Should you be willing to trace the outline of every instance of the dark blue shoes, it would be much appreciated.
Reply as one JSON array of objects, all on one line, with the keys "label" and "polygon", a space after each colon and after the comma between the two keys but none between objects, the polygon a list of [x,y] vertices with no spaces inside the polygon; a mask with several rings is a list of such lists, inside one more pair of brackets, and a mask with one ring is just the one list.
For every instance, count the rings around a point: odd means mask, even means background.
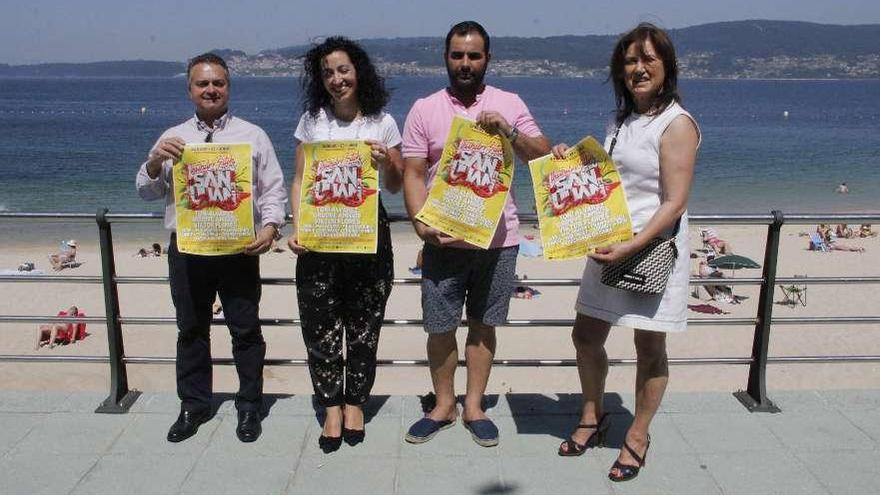
[{"label": "dark blue shoes", "polygon": [[450,428],[455,424],[455,420],[436,421],[428,417],[424,417],[413,424],[410,428],[405,436],[405,440],[410,443],[417,444],[425,443],[433,438],[439,431]]},{"label": "dark blue shoes", "polygon": [[[456,420],[449,420],[437,421],[426,416],[413,424],[405,436],[406,442],[417,444],[424,443],[430,440],[440,431],[451,427],[455,424]],[[491,420],[487,419],[481,419],[473,421],[463,421],[464,426],[471,434],[473,440],[479,445],[485,447],[490,447],[498,444],[499,433],[497,428]]]},{"label": "dark blue shoes", "polygon": [[465,421],[463,422],[466,429],[468,429],[471,434],[473,440],[479,445],[483,447],[489,447],[496,446],[498,443],[499,432],[495,424],[490,419],[479,419],[481,420],[469,421]]}]

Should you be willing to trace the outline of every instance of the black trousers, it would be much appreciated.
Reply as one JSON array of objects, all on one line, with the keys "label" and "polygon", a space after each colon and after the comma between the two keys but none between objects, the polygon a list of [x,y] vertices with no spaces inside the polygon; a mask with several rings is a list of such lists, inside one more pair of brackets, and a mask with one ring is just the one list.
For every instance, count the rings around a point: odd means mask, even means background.
[{"label": "black trousers", "polygon": [[[296,267],[297,293],[303,338],[308,352],[308,362],[315,396],[319,404],[326,407],[347,404],[360,405],[368,401],[375,378],[378,342],[386,305],[392,289],[393,271],[393,259],[387,215],[380,204],[377,254],[307,253],[298,257]],[[343,336],[346,354],[343,358]]]},{"label": "black trousers", "polygon": [[168,252],[169,274],[172,299],[175,307],[178,330],[176,365],[177,390],[183,410],[198,411],[209,408],[212,396],[212,370],[210,340],[210,327],[214,299],[218,293],[232,339],[232,351],[239,380],[239,389],[235,399],[237,409],[243,411],[258,411],[262,405],[263,370],[266,347],[261,330],[258,311],[261,294],[259,257],[246,255],[208,256],[181,254],[176,247],[176,235],[172,234]]}]

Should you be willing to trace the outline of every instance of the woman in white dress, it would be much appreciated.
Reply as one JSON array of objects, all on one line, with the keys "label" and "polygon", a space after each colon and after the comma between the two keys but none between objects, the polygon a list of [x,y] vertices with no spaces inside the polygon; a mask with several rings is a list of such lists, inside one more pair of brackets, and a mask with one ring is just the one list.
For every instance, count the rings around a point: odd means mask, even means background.
[{"label": "woman in white dress", "polygon": [[[354,447],[365,439],[363,404],[367,402],[375,379],[377,350],[386,304],[392,288],[393,258],[388,218],[380,196],[378,212],[378,238],[376,254],[325,253],[308,251],[297,242],[296,225],[287,243],[298,256],[296,269],[297,295],[303,337],[308,351],[308,363],[316,400],[326,411],[322,434],[319,438],[319,447],[326,453],[338,450],[343,440]],[[386,190],[395,193],[401,189],[403,164],[400,151],[401,137],[394,119],[383,110],[389,96],[382,80],[365,51],[356,43],[344,37],[330,37],[310,50],[304,57],[304,112],[296,129],[296,172],[291,191],[291,210],[294,224],[297,218],[305,159],[302,143],[344,140],[364,141],[370,145],[374,165],[378,167]]]},{"label": "woman in white dress", "polygon": [[[603,397],[608,366],[605,344],[611,325],[633,327],[637,361],[634,419],[627,432],[622,449],[608,476],[613,482],[633,479],[644,464],[650,441],[649,425],[659,406],[668,382],[666,332],[685,331],[688,282],[687,206],[700,134],[696,121],[680,106],[677,88],[677,65],[673,46],[667,34],[651,24],[644,23],[620,38],[613,52],[610,64],[610,77],[614,84],[617,110],[604,144],[618,167],[636,235],[631,240],[596,249],[587,260],[576,305],[577,315],[572,334],[583,396],[583,405],[580,422],[569,438],[560,445],[558,453],[563,456],[581,455],[591,444],[602,444],[610,422],[603,409]],[[679,253],[665,291],[657,296],[643,295],[603,285],[600,281],[602,265],[620,261],[634,255],[656,237],[671,235],[679,221],[676,245]],[[561,143],[552,150],[560,157],[568,147]]]}]

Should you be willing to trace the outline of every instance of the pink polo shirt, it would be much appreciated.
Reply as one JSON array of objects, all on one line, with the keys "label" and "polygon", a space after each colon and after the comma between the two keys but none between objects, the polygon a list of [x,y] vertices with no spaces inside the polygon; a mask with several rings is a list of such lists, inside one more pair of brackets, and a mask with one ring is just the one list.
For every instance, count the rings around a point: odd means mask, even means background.
[{"label": "pink polo shirt", "polygon": [[[426,176],[426,185],[430,189],[437,171],[441,155],[447,139],[453,117],[457,115],[474,120],[481,111],[495,111],[500,113],[511,126],[515,126],[521,134],[531,137],[541,136],[541,132],[525,104],[518,95],[486,85],[472,106],[466,107],[445,88],[429,96],[416,101],[407,117],[403,133],[402,152],[403,158],[420,158],[427,159],[428,169]],[[511,188],[504,211],[489,248],[509,247],[519,244],[518,219],[514,191]],[[451,245],[455,247],[478,249],[478,247],[462,242]]]}]

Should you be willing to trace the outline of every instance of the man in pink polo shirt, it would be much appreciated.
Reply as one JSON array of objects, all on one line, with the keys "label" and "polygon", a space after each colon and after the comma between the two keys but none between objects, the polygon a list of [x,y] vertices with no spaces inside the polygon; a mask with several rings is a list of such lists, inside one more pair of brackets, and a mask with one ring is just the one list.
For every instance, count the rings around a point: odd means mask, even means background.
[{"label": "man in pink polo shirt", "polygon": [[454,425],[458,414],[455,402],[454,377],[458,359],[456,331],[461,320],[462,307],[466,308],[468,332],[465,354],[467,365],[467,388],[462,420],[476,443],[486,447],[498,444],[498,430],[482,411],[481,402],[487,385],[495,350],[495,327],[505,322],[514,285],[516,259],[519,241],[517,213],[512,190],[489,249],[484,250],[450,237],[414,218],[426,201],[428,191],[433,181],[453,117],[457,115],[475,120],[488,131],[506,136],[520,160],[526,161],[550,153],[549,142],[542,134],[525,104],[518,96],[484,84],[483,80],[490,59],[489,36],[481,25],[473,21],[466,21],[453,26],[446,37],[445,58],[449,81],[448,87],[416,102],[407,117],[404,129],[402,150],[405,161],[404,187],[406,207],[418,235],[424,242],[422,276],[422,301],[424,328],[428,334],[427,351],[436,398],[435,408],[410,428],[405,438],[410,443],[422,443],[431,439],[438,431]]}]

